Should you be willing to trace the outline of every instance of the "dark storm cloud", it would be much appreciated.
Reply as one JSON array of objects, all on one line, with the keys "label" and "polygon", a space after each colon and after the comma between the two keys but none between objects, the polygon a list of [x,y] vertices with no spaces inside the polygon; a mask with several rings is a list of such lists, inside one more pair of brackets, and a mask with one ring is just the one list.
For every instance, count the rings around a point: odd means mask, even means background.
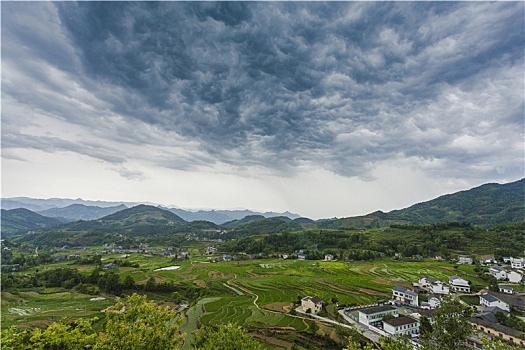
[{"label": "dark storm cloud", "polygon": [[[142,137],[139,129],[125,137],[128,129],[120,127],[115,135],[105,130],[107,119],[96,114],[115,114],[128,121],[141,122],[180,136],[182,143],[191,139],[199,148],[194,157],[200,163],[223,162],[240,168],[255,165],[286,173],[298,165],[321,166],[342,175],[368,177],[375,164],[386,159],[405,157],[442,161],[435,171],[455,166],[458,173],[498,159],[505,149],[514,155],[499,163],[515,172],[521,168],[513,163],[522,150],[523,128],[523,3],[387,2],[303,2],[264,3],[246,2],[61,2],[41,6],[54,30],[44,27],[36,33],[37,21],[27,22],[34,4],[2,4],[3,54],[15,72],[27,72],[16,81],[38,82],[51,92],[39,93],[2,82],[4,90],[11,97],[79,125],[91,125],[109,139],[126,137],[126,143],[149,143],[155,146],[170,144],[161,137]],[[31,55],[60,71],[75,77],[75,83],[91,95],[71,96],[71,85],[44,71],[33,60],[16,60]],[[93,107],[94,111],[80,111],[53,97],[53,92],[80,100]],[[190,166],[191,158],[179,163],[175,160],[184,156],[177,154],[156,159],[160,164],[174,168]],[[17,147],[18,138],[8,138],[7,147]],[[26,18],[15,17],[19,13],[28,13]],[[483,142],[500,143],[495,148]],[[52,145],[54,138],[42,143]],[[54,145],[66,149],[71,145]]]}]

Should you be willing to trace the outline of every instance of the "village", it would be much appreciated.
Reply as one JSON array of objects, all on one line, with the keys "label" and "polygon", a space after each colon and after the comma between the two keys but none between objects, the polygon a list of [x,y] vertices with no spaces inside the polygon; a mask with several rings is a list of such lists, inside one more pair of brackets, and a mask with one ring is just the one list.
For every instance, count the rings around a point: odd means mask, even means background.
[{"label": "village", "polygon": [[[525,312],[525,292],[516,293],[510,285],[498,284],[498,292],[485,289],[472,294],[469,281],[453,274],[448,281],[444,282],[430,277],[421,276],[417,282],[413,282],[412,289],[399,286],[395,286],[392,290],[391,300],[384,303],[341,308],[339,312],[347,322],[353,325],[366,337],[375,342],[381,337],[391,337],[408,336],[415,348],[419,347],[420,329],[423,317],[432,325],[435,311],[446,298],[458,298],[464,295],[479,296],[479,305],[474,306],[472,315],[469,320],[475,332],[467,338],[467,347],[474,349],[483,349],[483,337],[490,339],[497,338],[521,347],[525,347],[525,339],[519,336],[521,332],[500,323],[501,315],[507,318],[514,314],[522,316]],[[523,258],[502,257],[502,264],[498,264],[494,257],[483,257],[479,264],[490,266],[489,273],[499,281],[505,281],[518,285],[524,282],[523,277],[525,273]],[[316,317],[323,308],[325,301],[316,296],[307,296],[301,299],[301,305],[296,311]],[[458,264],[473,264],[472,258],[461,254],[458,258]],[[424,296],[425,301],[420,300],[420,296]],[[459,302],[466,304],[463,300]]]}]

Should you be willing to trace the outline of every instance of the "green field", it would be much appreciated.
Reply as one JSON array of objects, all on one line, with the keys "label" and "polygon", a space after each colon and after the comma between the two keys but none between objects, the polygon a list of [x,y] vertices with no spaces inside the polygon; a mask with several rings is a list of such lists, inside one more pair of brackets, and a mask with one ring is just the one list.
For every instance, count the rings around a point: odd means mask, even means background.
[{"label": "green field", "polygon": [[[120,275],[121,280],[126,276],[132,276],[139,285],[152,277],[158,282],[188,283],[207,290],[209,295],[184,309],[185,317],[181,330],[188,335],[187,347],[193,331],[203,326],[231,322],[241,325],[248,329],[285,330],[307,334],[313,322],[289,313],[299,299],[307,295],[320,297],[330,304],[335,297],[340,305],[362,305],[390,299],[393,286],[397,285],[409,287],[423,275],[446,281],[450,275],[457,274],[468,279],[474,285],[484,285],[469,266],[454,267],[452,263],[432,261],[401,261],[386,259],[369,262],[336,262],[265,259],[213,263],[203,257],[175,263],[171,258],[134,254],[125,258],[128,262],[138,263],[139,267],[126,267],[111,269]],[[60,288],[48,289],[41,288],[32,290],[6,290],[2,292],[2,328],[14,325],[44,326],[63,317],[76,318],[104,317],[102,310],[114,303],[114,297],[105,295],[87,295]],[[39,266],[39,270],[61,267],[76,267],[88,274],[95,266],[56,263],[45,266]],[[172,305],[170,295],[156,293],[147,296],[161,304]],[[178,270],[164,271],[153,271],[158,268],[173,265],[181,266]],[[106,255],[103,260],[104,264],[123,257],[119,255]]]}]

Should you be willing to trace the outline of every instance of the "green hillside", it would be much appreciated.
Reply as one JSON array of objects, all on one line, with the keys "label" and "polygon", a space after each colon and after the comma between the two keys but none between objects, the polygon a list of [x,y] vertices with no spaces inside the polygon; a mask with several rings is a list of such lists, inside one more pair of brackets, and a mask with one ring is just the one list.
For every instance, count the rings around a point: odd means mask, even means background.
[{"label": "green hillside", "polygon": [[1,209],[1,232],[3,237],[43,228],[57,226],[63,223],[57,219],[46,217],[26,209],[20,208],[16,209],[8,210]]},{"label": "green hillside", "polygon": [[103,223],[117,223],[122,226],[126,227],[127,226],[146,224],[157,225],[169,225],[185,223],[185,221],[177,215],[167,210],[147,205],[140,205],[127,209],[125,209],[97,220]]},{"label": "green hillside", "polygon": [[287,217],[275,217],[271,218],[265,218],[258,220],[252,221],[239,225],[220,237],[228,239],[249,235],[271,234],[286,231],[300,231],[304,228],[300,224],[293,221]]},{"label": "green hillside", "polygon": [[484,226],[496,224],[525,221],[525,178],[515,182],[506,184],[487,184],[468,190],[442,196],[430,201],[417,204],[405,209],[392,211],[387,214],[391,216],[417,224],[430,224],[440,222],[464,222]]}]

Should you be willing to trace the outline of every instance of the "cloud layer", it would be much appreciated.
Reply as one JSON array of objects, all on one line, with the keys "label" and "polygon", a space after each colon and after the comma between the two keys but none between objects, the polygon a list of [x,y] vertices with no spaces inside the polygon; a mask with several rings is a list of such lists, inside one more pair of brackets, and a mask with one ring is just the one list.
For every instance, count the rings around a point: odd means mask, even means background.
[{"label": "cloud layer", "polygon": [[100,160],[125,178],[139,180],[148,177],[139,169],[130,168],[135,161],[174,170],[295,176],[305,169],[323,169],[342,176],[373,180],[379,163],[408,160],[417,170],[438,178],[513,179],[523,176],[524,76],[524,2],[471,3],[467,2],[150,2],[2,3],[2,157],[21,160],[20,150],[33,149],[51,153],[72,152]]}]

